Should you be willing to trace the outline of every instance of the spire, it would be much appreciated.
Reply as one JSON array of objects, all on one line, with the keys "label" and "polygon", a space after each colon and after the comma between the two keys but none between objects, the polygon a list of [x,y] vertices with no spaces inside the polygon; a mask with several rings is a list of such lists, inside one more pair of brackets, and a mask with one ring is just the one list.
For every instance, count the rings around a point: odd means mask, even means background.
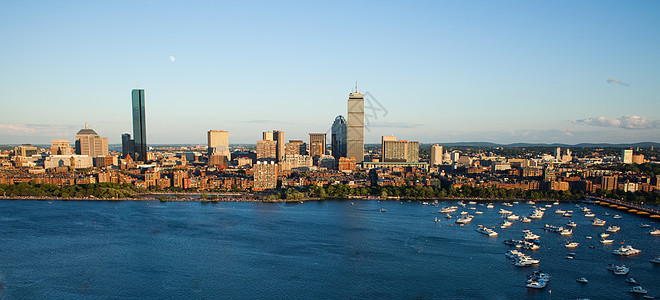
[{"label": "spire", "polygon": [[88,129],[88,124],[89,123],[85,122],[85,129]]},{"label": "spire", "polygon": [[358,93],[357,82],[356,80],[355,91],[355,93]]}]

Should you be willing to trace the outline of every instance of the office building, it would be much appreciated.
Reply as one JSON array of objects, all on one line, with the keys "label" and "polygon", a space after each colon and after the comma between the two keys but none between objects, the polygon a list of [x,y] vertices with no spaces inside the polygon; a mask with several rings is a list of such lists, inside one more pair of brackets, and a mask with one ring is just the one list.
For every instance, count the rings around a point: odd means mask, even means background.
[{"label": "office building", "polygon": [[219,150],[229,150],[229,139],[227,131],[219,130],[210,130],[207,132],[208,150],[208,154],[211,155],[215,153]]},{"label": "office building", "polygon": [[51,155],[72,155],[74,152],[68,140],[52,140],[51,145],[51,149],[50,151]]},{"label": "office building", "polygon": [[431,150],[430,163],[431,166],[434,166],[442,164],[443,160],[443,146],[440,146],[436,144],[431,146]]},{"label": "office building", "polygon": [[275,161],[277,158],[277,142],[272,140],[262,140],[257,142],[257,160],[260,161],[268,160],[269,161]]},{"label": "office building", "polygon": [[132,89],[132,105],[133,127],[133,136],[135,157],[132,157],[134,161],[139,161],[143,162],[147,161],[147,150],[148,150],[146,134],[146,125],[145,102],[145,91],[142,89]]},{"label": "office building", "polygon": [[309,134],[310,156],[314,157],[324,155],[325,153],[326,138],[326,134],[324,133],[311,133]]},{"label": "office building", "polygon": [[273,140],[276,141],[276,154],[277,160],[278,162],[282,160],[285,154],[285,144],[286,146],[285,137],[285,132],[277,130],[273,130]]},{"label": "office building", "polygon": [[306,145],[302,140],[290,140],[285,146],[285,156],[288,155],[305,155],[307,154]]},{"label": "office building", "polygon": [[385,161],[385,156],[384,158],[385,152],[385,142],[388,141],[396,141],[396,136],[382,136],[381,139],[381,157],[380,161],[383,162]]},{"label": "office building", "polygon": [[346,157],[347,153],[347,126],[345,118],[340,115],[335,118],[332,126],[331,133],[331,148],[332,154],[337,162],[342,157]]},{"label": "office building", "polygon": [[75,143],[76,153],[79,155],[86,155],[92,158],[108,155],[108,138],[103,138],[98,135],[94,130],[88,128],[87,123],[85,123],[85,128],[80,130],[76,135],[75,139]]},{"label": "office building", "polygon": [[134,142],[131,138],[131,137],[130,133],[123,133],[121,137],[122,141],[122,158],[126,158],[129,154],[132,159],[135,155],[135,147]]},{"label": "office building", "polygon": [[357,163],[363,162],[364,158],[364,95],[357,92],[357,85],[355,92],[349,94],[347,109],[347,120],[346,124],[347,128],[347,157],[355,157]]},{"label": "office building", "polygon": [[631,164],[632,162],[633,150],[631,149],[624,149],[626,150],[622,150],[621,158],[621,162],[625,164]]},{"label": "office building", "polygon": [[29,157],[38,153],[38,151],[37,147],[33,146],[30,144],[24,144],[22,145],[14,148],[14,155],[20,157]]},{"label": "office building", "polygon": [[419,143],[415,141],[400,140],[396,140],[396,137],[392,136],[382,136],[382,149],[381,162],[400,162],[417,163],[419,160]]},{"label": "office building", "polygon": [[557,147],[555,153],[555,158],[557,161],[561,161],[561,148],[559,147]]}]

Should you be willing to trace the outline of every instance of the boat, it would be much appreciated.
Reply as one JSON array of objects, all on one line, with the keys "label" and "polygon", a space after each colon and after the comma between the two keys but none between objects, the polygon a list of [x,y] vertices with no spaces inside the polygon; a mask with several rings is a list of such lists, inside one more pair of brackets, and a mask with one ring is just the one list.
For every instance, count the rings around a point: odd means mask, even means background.
[{"label": "boat", "polygon": [[513,213],[513,212],[508,210],[502,209],[500,209],[499,214],[508,215]]},{"label": "boat", "polygon": [[538,235],[534,234],[530,231],[525,231],[523,238],[526,240],[537,240],[541,237]]},{"label": "boat", "polygon": [[487,227],[480,225],[479,226],[476,230],[477,232],[490,236],[497,236],[498,234],[498,233],[491,229]]},{"label": "boat", "polygon": [[519,204],[519,201],[514,201],[511,203],[515,204]]},{"label": "boat", "polygon": [[588,281],[585,277],[581,277],[575,280],[578,282],[581,283],[588,283]]},{"label": "boat", "polygon": [[593,226],[604,226],[605,224],[607,222],[598,218],[595,218],[592,223]]},{"label": "boat", "polygon": [[568,212],[565,213],[561,216],[566,217],[572,217],[572,214]]},{"label": "boat", "polygon": [[613,219],[619,219],[623,218],[619,215],[617,214],[613,216]]},{"label": "boat", "polygon": [[527,217],[523,217],[520,221],[523,223],[530,223],[531,221],[531,219]]},{"label": "boat", "polygon": [[600,243],[605,244],[612,244],[614,240],[610,239],[602,239],[601,238]]},{"label": "boat", "polygon": [[622,245],[620,248],[612,251],[612,254],[623,256],[627,256],[634,255],[641,253],[641,250],[633,248],[633,247],[629,245],[625,246]]},{"label": "boat", "polygon": [[457,208],[456,206],[452,206],[450,207],[444,207],[438,211],[441,213],[448,213],[455,212]]},{"label": "boat", "polygon": [[573,221],[571,221],[567,223],[566,226],[571,227],[575,227],[578,225]]},{"label": "boat", "polygon": [[624,265],[620,266],[611,264],[611,265],[608,266],[608,270],[612,271],[615,275],[627,275],[629,272],[629,268]]},{"label": "boat", "polygon": [[502,205],[510,207],[513,207],[513,204],[507,202],[503,202]]},{"label": "boat", "polygon": [[495,207],[494,206],[492,203],[491,203],[489,203],[486,207],[490,209]]},{"label": "boat", "polygon": [[572,229],[563,229],[559,232],[560,234],[561,235],[572,235]]},{"label": "boat", "polygon": [[595,217],[595,214],[590,212],[588,213],[587,214],[586,212],[585,217]]},{"label": "boat", "polygon": [[512,214],[508,216],[507,219],[510,220],[518,220],[519,218],[520,217],[514,214]]},{"label": "boat", "polygon": [[484,213],[481,211],[475,211],[474,213],[478,215],[480,215]]},{"label": "boat", "polygon": [[601,233],[599,236],[603,238],[607,237],[611,234],[605,233]]},{"label": "boat", "polygon": [[643,228],[650,228],[651,226],[651,225],[643,223],[640,223],[640,227]]},{"label": "boat", "polygon": [[540,289],[545,288],[551,277],[547,274],[543,273],[539,271],[536,271],[530,275],[528,280],[525,282],[527,283],[526,287],[536,289]]},{"label": "boat", "polygon": [[635,286],[628,292],[638,294],[646,294],[647,292],[648,291],[644,289],[640,286]]},{"label": "boat", "polygon": [[576,242],[570,242],[566,244],[565,243],[565,247],[570,249],[571,248],[575,248],[580,244]]},{"label": "boat", "polygon": [[620,229],[620,227],[615,225],[611,225],[613,226],[609,226],[606,231],[609,232],[615,233],[619,231]]},{"label": "boat", "polygon": [[551,204],[547,204],[546,203],[545,207],[549,208],[553,206]]},{"label": "boat", "polygon": [[557,214],[565,214],[566,212],[566,211],[559,209],[558,209],[554,212]]},{"label": "boat", "polygon": [[527,204],[531,205],[535,205],[535,202],[530,200],[530,201],[527,202]]},{"label": "boat", "polygon": [[469,215],[465,215],[465,216],[460,218],[455,221],[455,223],[461,224],[465,224],[471,222],[473,218],[473,216]]},{"label": "boat", "polygon": [[628,277],[626,280],[626,282],[633,284],[636,284],[637,283],[635,279],[631,277]]},{"label": "boat", "polygon": [[649,261],[656,264],[660,264],[660,256],[658,256],[654,257],[654,258]]},{"label": "boat", "polygon": [[450,214],[446,214],[445,217],[447,219],[451,219],[452,217]]},{"label": "boat", "polygon": [[380,208],[380,212],[386,212],[386,209],[382,208],[381,210]]},{"label": "boat", "polygon": [[467,215],[469,213],[467,211],[463,211],[459,214],[463,215]]},{"label": "boat", "polygon": [[603,215],[608,216],[611,214],[607,212],[604,212]]},{"label": "boat", "polygon": [[475,201],[469,201],[468,204],[472,205],[476,205],[478,203]]},{"label": "boat", "polygon": [[532,214],[531,214],[529,218],[534,219],[539,219],[543,217],[544,213],[542,210],[537,209],[535,210],[534,210]]},{"label": "boat", "polygon": [[501,224],[500,228],[506,228],[512,225],[512,223],[508,221],[505,220],[504,223]]},{"label": "boat", "polygon": [[654,230],[649,231],[649,234],[656,236],[660,235],[660,229],[655,229],[654,227]]}]

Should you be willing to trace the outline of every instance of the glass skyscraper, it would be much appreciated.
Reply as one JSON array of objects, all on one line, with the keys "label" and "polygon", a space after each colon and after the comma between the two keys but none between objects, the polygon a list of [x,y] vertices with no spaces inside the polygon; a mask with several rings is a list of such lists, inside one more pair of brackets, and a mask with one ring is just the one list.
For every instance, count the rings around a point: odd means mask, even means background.
[{"label": "glass skyscraper", "polygon": [[132,89],[132,104],[133,126],[133,135],[135,154],[134,160],[145,162],[147,159],[147,150],[146,129],[145,106],[145,94],[143,89]]},{"label": "glass skyscraper", "polygon": [[332,154],[337,163],[341,157],[346,157],[347,151],[347,127],[345,118],[340,115],[335,118],[331,131],[331,140]]}]

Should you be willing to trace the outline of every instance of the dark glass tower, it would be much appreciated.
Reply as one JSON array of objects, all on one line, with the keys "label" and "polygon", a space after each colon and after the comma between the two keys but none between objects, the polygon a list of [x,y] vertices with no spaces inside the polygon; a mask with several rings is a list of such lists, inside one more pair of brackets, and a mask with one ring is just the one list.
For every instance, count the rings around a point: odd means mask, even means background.
[{"label": "dark glass tower", "polygon": [[334,157],[337,163],[341,157],[346,157],[347,153],[347,127],[345,118],[340,115],[336,117],[332,126],[331,140],[332,148],[332,154]]},{"label": "dark glass tower", "polygon": [[132,160],[135,156],[135,152],[134,154],[135,149],[134,142],[131,138],[131,136],[129,133],[125,133],[121,135],[122,139],[122,158],[126,158],[127,155],[130,155]]},{"label": "dark glass tower", "polygon": [[132,89],[132,104],[133,126],[133,134],[135,154],[134,160],[145,162],[147,159],[147,150],[146,129],[145,106],[145,94],[143,89]]}]

